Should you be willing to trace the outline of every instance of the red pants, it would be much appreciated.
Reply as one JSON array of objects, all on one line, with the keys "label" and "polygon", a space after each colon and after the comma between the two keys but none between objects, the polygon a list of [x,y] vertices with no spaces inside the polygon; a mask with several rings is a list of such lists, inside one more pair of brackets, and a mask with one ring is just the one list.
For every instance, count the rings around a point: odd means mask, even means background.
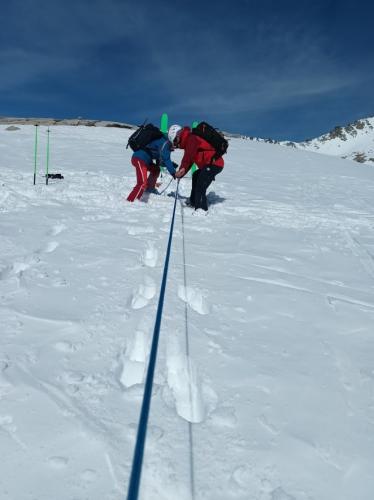
[{"label": "red pants", "polygon": [[[128,196],[127,199],[130,203],[137,199],[140,199],[146,189],[154,189],[156,184],[157,179],[160,173],[160,168],[153,165],[148,165],[142,160],[133,156],[131,161],[136,170],[137,183],[133,189]],[[148,171],[150,172],[148,178]]]}]

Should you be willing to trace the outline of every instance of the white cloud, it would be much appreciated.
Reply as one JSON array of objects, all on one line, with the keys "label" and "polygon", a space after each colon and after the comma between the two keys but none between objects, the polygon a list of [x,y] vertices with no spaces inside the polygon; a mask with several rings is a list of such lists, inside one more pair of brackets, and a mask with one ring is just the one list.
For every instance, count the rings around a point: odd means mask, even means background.
[{"label": "white cloud", "polygon": [[296,25],[286,32],[273,21],[259,24],[242,44],[231,38],[228,32],[213,32],[203,40],[198,40],[186,47],[179,43],[177,33],[175,43],[170,45],[168,53],[171,64],[165,64],[165,55],[156,47],[149,46],[154,64],[159,70],[154,76],[154,81],[164,88],[173,103],[173,111],[198,111],[219,114],[242,112],[248,110],[266,110],[283,107],[296,102],[301,103],[317,96],[322,96],[356,87],[368,76],[341,65],[333,49],[329,48],[327,38],[315,30],[307,31],[305,27]]}]

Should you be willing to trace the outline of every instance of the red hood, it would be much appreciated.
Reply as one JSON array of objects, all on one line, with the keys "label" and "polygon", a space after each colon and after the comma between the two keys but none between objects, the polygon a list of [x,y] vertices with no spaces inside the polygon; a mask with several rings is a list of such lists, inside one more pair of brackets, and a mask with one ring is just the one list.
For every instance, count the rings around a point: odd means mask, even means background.
[{"label": "red hood", "polygon": [[181,132],[180,133],[180,141],[179,146],[181,149],[185,149],[186,143],[187,140],[191,133],[191,128],[187,126],[186,126],[184,127],[183,127]]}]

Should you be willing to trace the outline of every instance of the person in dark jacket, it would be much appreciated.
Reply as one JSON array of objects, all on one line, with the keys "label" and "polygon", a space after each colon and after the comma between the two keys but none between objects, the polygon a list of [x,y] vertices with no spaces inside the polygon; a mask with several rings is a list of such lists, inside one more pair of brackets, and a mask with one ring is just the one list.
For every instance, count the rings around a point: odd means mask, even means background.
[{"label": "person in dark jacket", "polygon": [[177,179],[185,176],[195,162],[198,168],[192,175],[192,186],[190,198],[187,204],[196,210],[201,209],[207,212],[208,208],[206,193],[207,189],[218,174],[222,172],[224,165],[224,161],[222,157],[215,159],[216,151],[209,143],[202,138],[192,133],[189,127],[181,127],[178,125],[172,125],[169,130],[168,135],[170,141],[175,148],[184,149],[184,154],[179,168],[175,175]]},{"label": "person in dark jacket", "polygon": [[173,163],[170,157],[172,146],[171,142],[166,137],[162,137],[151,142],[144,148],[133,153],[131,161],[134,168],[135,166],[137,182],[127,198],[130,203],[138,199],[140,199],[145,191],[151,193],[157,193],[156,186],[156,182],[160,173],[160,165],[166,167],[169,173],[174,176],[176,171]]}]

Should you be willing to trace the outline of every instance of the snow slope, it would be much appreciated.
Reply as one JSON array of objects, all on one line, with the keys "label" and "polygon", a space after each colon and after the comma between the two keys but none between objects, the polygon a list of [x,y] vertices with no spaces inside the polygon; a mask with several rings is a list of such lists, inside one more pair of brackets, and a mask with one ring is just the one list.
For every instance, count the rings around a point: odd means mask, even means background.
[{"label": "snow slope", "polygon": [[[224,170],[210,189],[211,208],[208,217],[198,217],[178,204],[141,487],[141,499],[186,500],[372,500],[374,488],[374,170],[341,159],[232,138]],[[11,132],[0,129],[0,499],[5,500],[119,500],[125,498],[131,463],[173,202],[172,196],[151,196],[147,203],[128,204],[124,199],[135,181],[129,151],[124,149],[129,131],[117,129],[78,127],[51,128],[51,172],[61,172],[66,179],[44,184],[46,128],[40,127],[40,168],[37,186],[32,186],[34,126],[21,126],[21,130]],[[181,197],[188,195],[191,179],[182,179]],[[165,195],[176,191],[172,184]]]},{"label": "snow slope", "polygon": [[298,148],[330,155],[351,159],[361,163],[374,164],[374,117],[370,117],[355,122],[344,127],[336,127],[332,131],[317,138],[307,141],[299,143],[291,143]]}]

